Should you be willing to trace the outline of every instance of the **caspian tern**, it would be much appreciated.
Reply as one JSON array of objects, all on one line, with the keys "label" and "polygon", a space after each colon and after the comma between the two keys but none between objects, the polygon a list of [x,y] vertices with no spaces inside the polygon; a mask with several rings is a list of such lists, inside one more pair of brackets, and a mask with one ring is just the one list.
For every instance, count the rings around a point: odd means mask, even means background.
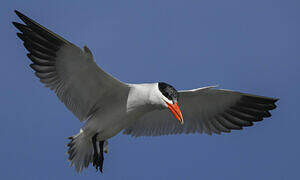
[{"label": "caspian tern", "polygon": [[104,159],[103,152],[107,152],[108,145],[107,140],[123,130],[124,134],[131,135],[135,137],[144,136],[155,136],[186,133],[204,133],[208,134],[226,132],[233,130],[239,130],[246,126],[252,126],[254,122],[263,120],[263,118],[272,116],[269,111],[276,108],[275,102],[279,99],[242,93],[229,90],[217,89],[213,86],[189,90],[178,91],[170,85],[163,82],[139,84],[131,84],[123,83],[101,69],[96,63],[91,52],[86,45],[82,49],[47,29],[18,11],[14,11],[25,24],[13,22],[14,26],[21,32],[16,34],[24,43],[25,48],[29,51],[28,57],[33,63],[29,65],[35,72],[35,74],[46,87],[50,88],[65,105],[80,121],[85,123],[78,134],[71,136],[68,151],[69,159],[77,172],[87,168],[91,164],[102,172]]}]

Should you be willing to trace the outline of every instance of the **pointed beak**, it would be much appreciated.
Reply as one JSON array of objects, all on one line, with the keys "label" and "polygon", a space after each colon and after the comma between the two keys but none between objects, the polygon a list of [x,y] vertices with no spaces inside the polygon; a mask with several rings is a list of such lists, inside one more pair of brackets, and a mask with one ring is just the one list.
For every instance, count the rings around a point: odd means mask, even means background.
[{"label": "pointed beak", "polygon": [[166,102],[170,111],[171,111],[176,118],[181,124],[182,126],[184,123],[182,114],[180,110],[177,102],[173,104],[171,104],[167,102]]}]

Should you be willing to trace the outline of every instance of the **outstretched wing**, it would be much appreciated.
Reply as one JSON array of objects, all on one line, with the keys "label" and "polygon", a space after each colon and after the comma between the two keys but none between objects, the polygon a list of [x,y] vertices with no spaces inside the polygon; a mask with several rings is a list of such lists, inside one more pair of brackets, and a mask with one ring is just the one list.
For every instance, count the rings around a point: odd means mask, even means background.
[{"label": "outstretched wing", "polygon": [[15,11],[16,15],[26,24],[21,24],[13,21],[13,25],[22,32],[16,35],[22,40],[25,47],[29,52],[27,55],[29,59],[34,63],[29,65],[35,71],[35,75],[48,87],[55,92],[58,97],[75,116],[81,121],[85,120],[88,117],[97,109],[97,102],[101,101],[102,97],[113,93],[117,93],[116,89],[122,90],[126,85],[105,72],[100,68],[97,65],[93,59],[91,51],[85,46],[83,50],[54,33],[17,11]]},{"label": "outstretched wing", "polygon": [[155,136],[172,134],[191,133],[206,133],[210,135],[213,133],[219,134],[222,132],[229,132],[233,129],[241,129],[245,126],[252,126],[254,122],[263,120],[263,118],[270,117],[271,115],[269,111],[275,109],[276,107],[275,103],[278,99],[252,95],[228,90],[214,89],[211,87],[206,87],[197,89],[184,91],[179,91],[179,103],[184,119],[184,125],[181,125],[171,114],[168,109],[160,111],[158,110],[148,113],[124,131],[124,134],[129,134],[133,136]]}]

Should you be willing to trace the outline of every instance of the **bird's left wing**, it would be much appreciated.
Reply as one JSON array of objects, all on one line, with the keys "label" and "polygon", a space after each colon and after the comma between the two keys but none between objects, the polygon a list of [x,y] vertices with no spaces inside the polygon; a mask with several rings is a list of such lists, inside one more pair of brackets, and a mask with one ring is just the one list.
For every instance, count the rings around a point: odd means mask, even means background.
[{"label": "bird's left wing", "polygon": [[123,133],[138,137],[139,136],[156,136],[172,134],[191,133],[196,133],[194,132],[210,134],[214,133],[219,134],[222,132],[229,132],[233,129],[241,129],[245,126],[252,126],[254,122],[263,120],[263,118],[272,116],[269,111],[276,108],[275,103],[278,99],[259,96],[248,94],[227,90],[215,89],[212,87],[206,87],[202,88],[192,90],[179,91],[179,105],[183,115],[184,125],[181,125],[171,114],[168,109],[162,110],[156,110],[146,114],[125,130]]},{"label": "bird's left wing", "polygon": [[14,26],[22,32],[17,34],[19,38],[24,41],[24,46],[30,52],[27,55],[32,62],[31,68],[35,70],[35,74],[40,80],[44,84],[52,90],[71,112],[81,121],[86,119],[96,111],[99,107],[97,107],[104,96],[115,96],[124,89],[126,88],[126,85],[105,72],[95,63],[91,51],[85,46],[83,50],[56,34],[47,29],[36,22],[17,11],[15,11],[18,16],[25,24],[13,22]]}]

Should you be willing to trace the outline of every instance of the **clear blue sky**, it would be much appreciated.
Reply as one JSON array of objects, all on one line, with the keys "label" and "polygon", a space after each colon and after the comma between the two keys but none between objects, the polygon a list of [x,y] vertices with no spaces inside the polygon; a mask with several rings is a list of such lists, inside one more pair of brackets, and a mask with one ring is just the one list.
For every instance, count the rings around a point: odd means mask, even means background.
[{"label": "clear blue sky", "polygon": [[[51,179],[173,179],[194,179],[217,180],[221,179],[248,180],[258,179],[287,180],[299,178],[299,132],[300,121],[299,117],[300,69],[300,0],[255,0],[249,1],[225,0],[180,1],[176,0],[152,1],[75,1],[17,1],[9,0],[1,2],[0,13],[1,41],[0,100],[1,123],[0,130],[0,170],[2,179],[46,180]],[[278,108],[272,112],[272,117],[243,130],[221,135],[183,135],[156,137],[133,138],[119,134],[109,141],[110,151],[104,162],[104,174],[96,173],[92,167],[80,174],[76,174],[68,165],[65,145],[68,141],[63,138],[77,133],[82,124],[70,113],[51,91],[43,87],[28,66],[30,62],[26,57],[26,52],[21,42],[15,35],[16,31],[10,21],[18,21],[13,9],[18,10],[81,47],[86,44],[92,51],[98,64],[105,70],[123,81],[134,83],[164,81],[173,85],[178,89],[186,89],[218,84],[223,88],[273,97],[279,97]]]}]

